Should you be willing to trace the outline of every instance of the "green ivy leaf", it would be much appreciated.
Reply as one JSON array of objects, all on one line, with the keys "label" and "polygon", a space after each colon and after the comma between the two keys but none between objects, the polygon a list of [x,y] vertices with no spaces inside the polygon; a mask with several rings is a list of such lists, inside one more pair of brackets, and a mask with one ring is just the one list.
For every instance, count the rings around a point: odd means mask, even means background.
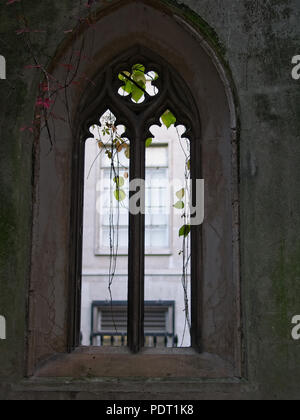
[{"label": "green ivy leaf", "polygon": [[143,88],[147,87],[146,86],[146,78],[145,74],[139,71],[135,71],[133,74],[132,78],[137,84]]},{"label": "green ivy leaf", "polygon": [[145,67],[141,64],[137,64],[132,67],[132,73],[125,71],[119,74],[119,79],[124,82],[122,89],[127,93],[132,95],[132,100],[137,103],[140,101],[146,89],[146,85],[147,81],[146,82]]},{"label": "green ivy leaf", "polygon": [[125,181],[123,177],[118,176],[116,177],[115,177],[113,181],[114,181],[114,182],[118,188],[123,187],[125,183]]},{"label": "green ivy leaf", "polygon": [[172,125],[176,123],[177,120],[173,113],[171,111],[167,110],[162,116],[161,118],[164,125],[169,129]]},{"label": "green ivy leaf", "polygon": [[109,159],[112,159],[112,153],[109,151],[107,151],[105,152]]},{"label": "green ivy leaf", "polygon": [[146,141],[146,148],[150,147],[152,145],[153,139],[152,138],[148,138]]},{"label": "green ivy leaf", "polygon": [[191,162],[192,161],[188,160],[187,164],[187,168],[190,172],[191,166]]},{"label": "green ivy leaf", "polygon": [[[127,77],[130,77],[131,77],[131,74],[129,72],[125,71],[121,73],[120,73],[118,77],[120,80],[125,82],[128,81]],[[126,78],[125,75],[127,76]]]},{"label": "green ivy leaf", "polygon": [[159,76],[158,73],[154,72],[155,73],[154,76],[153,80],[155,81],[158,80]]},{"label": "green ivy leaf", "polygon": [[176,194],[177,198],[180,200],[182,200],[184,198],[185,194],[185,189],[183,188],[179,190]]},{"label": "green ivy leaf", "polygon": [[136,86],[137,85],[132,84],[132,99],[137,103],[139,102],[142,97],[144,93],[143,90],[142,90]]},{"label": "green ivy leaf", "polygon": [[180,228],[179,232],[179,236],[181,237],[184,236],[185,238],[190,234],[191,230],[191,225],[184,225]]},{"label": "green ivy leaf", "polygon": [[131,81],[127,80],[126,79],[125,85],[122,86],[122,88],[125,92],[129,94],[132,93],[133,85],[133,83]]},{"label": "green ivy leaf", "polygon": [[130,147],[127,145],[125,152],[125,157],[128,159],[130,159]]},{"label": "green ivy leaf", "polygon": [[114,195],[117,201],[120,202],[124,201],[126,198],[126,194],[123,189],[118,189],[114,191]]},{"label": "green ivy leaf", "polygon": [[144,73],[145,71],[145,67],[141,64],[138,64],[134,65],[132,69],[134,73],[136,71]]},{"label": "green ivy leaf", "polygon": [[184,202],[180,201],[179,201],[174,205],[174,208],[182,210],[180,209],[184,209],[185,206]]}]

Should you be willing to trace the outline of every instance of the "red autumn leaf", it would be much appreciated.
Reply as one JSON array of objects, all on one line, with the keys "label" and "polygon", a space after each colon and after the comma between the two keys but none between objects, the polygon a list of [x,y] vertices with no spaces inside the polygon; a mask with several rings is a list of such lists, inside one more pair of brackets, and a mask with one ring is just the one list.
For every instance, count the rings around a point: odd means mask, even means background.
[{"label": "red autumn leaf", "polygon": [[41,83],[40,86],[40,90],[44,92],[49,92],[50,90],[50,88],[48,84],[46,83]]},{"label": "red autumn leaf", "polygon": [[42,99],[44,98],[38,98],[36,102],[36,106],[43,107],[47,109],[49,109],[51,105],[51,103],[53,103],[53,101],[52,101],[48,98]]},{"label": "red autumn leaf", "polygon": [[33,128],[29,126],[24,126],[26,127],[22,127],[20,130],[20,132],[23,132],[27,130],[31,132],[32,134],[34,132]]}]

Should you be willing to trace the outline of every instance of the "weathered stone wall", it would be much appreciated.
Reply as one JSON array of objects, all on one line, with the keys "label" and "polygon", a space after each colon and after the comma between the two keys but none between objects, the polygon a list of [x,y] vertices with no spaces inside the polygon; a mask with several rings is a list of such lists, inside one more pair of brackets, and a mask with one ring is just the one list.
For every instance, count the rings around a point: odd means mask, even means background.
[{"label": "weathered stone wall", "polygon": [[[26,352],[27,307],[31,241],[33,162],[32,156],[33,140],[29,132],[20,133],[20,128],[31,122],[39,80],[38,72],[24,70],[25,65],[34,64],[15,30],[24,26],[21,15],[26,15],[35,29],[46,29],[46,33],[32,34],[32,40],[51,59],[64,37],[63,30],[68,29],[76,10],[76,2],[69,0],[39,2],[28,0],[23,2],[26,10],[22,10],[18,2],[9,6],[3,1],[0,6],[0,52],[7,60],[7,81],[0,81],[0,198],[0,313],[6,316],[8,336],[6,341],[0,341],[0,398],[38,399],[47,398],[67,399],[120,398],[227,398],[299,398],[300,368],[300,343],[291,339],[291,318],[300,312],[300,193],[300,144],[299,139],[300,83],[291,78],[291,58],[300,52],[300,28],[297,24],[300,17],[300,3],[296,0],[208,0],[160,1],[181,10],[182,14],[200,28],[223,57],[231,72],[236,89],[241,128],[239,141],[240,161],[242,284],[243,330],[247,372],[245,380],[233,382],[219,381],[208,383],[193,381],[178,382],[144,381],[142,385],[138,382],[102,381],[68,383],[64,381],[28,381],[24,379]],[[102,0],[102,8],[112,2]]]}]

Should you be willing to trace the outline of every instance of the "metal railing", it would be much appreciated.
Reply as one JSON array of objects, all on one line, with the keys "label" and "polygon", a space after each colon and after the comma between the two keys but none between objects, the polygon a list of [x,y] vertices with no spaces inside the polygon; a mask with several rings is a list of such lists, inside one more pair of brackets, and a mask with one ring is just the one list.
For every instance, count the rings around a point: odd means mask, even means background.
[{"label": "metal railing", "polygon": [[[113,346],[111,347],[120,346],[122,347],[127,345],[127,333],[115,332],[99,332],[91,334],[90,338],[91,346],[96,346],[94,345],[103,346]],[[144,347],[171,347],[175,348],[178,347],[178,336],[173,334],[165,333],[145,333],[144,338]],[[95,343],[95,339],[99,338],[98,344]]]}]

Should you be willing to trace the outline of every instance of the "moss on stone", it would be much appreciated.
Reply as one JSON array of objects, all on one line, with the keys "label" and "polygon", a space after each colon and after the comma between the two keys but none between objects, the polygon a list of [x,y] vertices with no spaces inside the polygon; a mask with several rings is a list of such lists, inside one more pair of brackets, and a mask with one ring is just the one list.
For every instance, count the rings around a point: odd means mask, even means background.
[{"label": "moss on stone", "polygon": [[221,43],[218,35],[214,29],[199,15],[186,5],[175,0],[161,0],[161,3],[167,5],[170,9],[175,11],[180,14],[195,27],[214,48],[216,52],[221,57],[225,60],[226,51],[225,46]]},{"label": "moss on stone", "polygon": [[285,241],[283,240],[280,247],[277,265],[272,276],[272,288],[276,305],[276,310],[274,330],[280,339],[284,340],[290,338],[291,326],[291,321],[292,317],[300,312],[299,298],[300,294],[300,242],[295,245],[294,249],[291,253],[287,250]]}]

